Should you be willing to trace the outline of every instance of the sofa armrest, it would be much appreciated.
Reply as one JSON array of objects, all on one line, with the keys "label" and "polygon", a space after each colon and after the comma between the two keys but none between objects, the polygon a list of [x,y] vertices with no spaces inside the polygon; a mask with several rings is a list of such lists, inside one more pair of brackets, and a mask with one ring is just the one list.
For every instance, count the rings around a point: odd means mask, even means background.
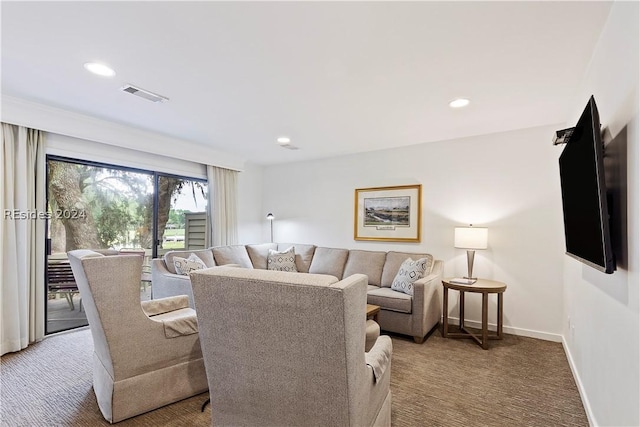
[{"label": "sofa armrest", "polygon": [[[195,308],[193,297],[193,292],[189,275],[180,275],[172,273],[167,269],[164,260],[160,259],[153,259],[151,264],[152,278],[152,294],[154,299],[163,298],[181,295],[187,295],[189,302],[189,307]],[[239,264],[228,264],[223,267],[236,267],[241,268]],[[219,268],[223,266],[208,267],[211,268]]]},{"label": "sofa armrest", "polygon": [[152,274],[156,273],[157,274],[174,274],[169,271],[166,266],[164,259],[160,258],[155,258],[150,261],[151,270]]},{"label": "sofa armrest", "polygon": [[179,295],[181,296],[176,296],[144,301],[141,302],[141,307],[147,316],[153,316],[189,307],[189,300],[187,295]]},{"label": "sofa armrest", "polygon": [[424,337],[428,331],[439,322],[441,318],[441,303],[440,290],[442,286],[442,261],[436,261],[432,272],[427,276],[414,282],[414,291],[412,311],[412,329],[414,337]]},{"label": "sofa armrest", "polygon": [[189,306],[193,309],[193,293],[189,276],[171,273],[166,267],[163,259],[153,259],[151,263],[152,281],[152,294],[154,299],[164,298],[173,296],[186,295],[189,300]]}]

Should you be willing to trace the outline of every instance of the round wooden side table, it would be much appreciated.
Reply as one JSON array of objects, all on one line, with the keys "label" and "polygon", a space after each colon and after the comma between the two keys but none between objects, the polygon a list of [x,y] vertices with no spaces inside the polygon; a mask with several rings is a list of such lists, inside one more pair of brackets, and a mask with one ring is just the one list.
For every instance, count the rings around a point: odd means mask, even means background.
[{"label": "round wooden side table", "polygon": [[[479,279],[474,283],[470,285],[461,284],[452,282],[453,278],[447,278],[442,281],[444,291],[443,294],[443,338],[470,338],[477,342],[483,349],[488,350],[488,339],[503,339],[503,295],[508,285],[501,282],[483,279]],[[478,293],[482,294],[482,331],[480,337],[467,329],[464,324],[465,296],[466,292]],[[449,333],[448,314],[448,293],[449,289],[456,290],[460,293],[459,305],[460,309],[460,332]],[[489,334],[488,327],[488,297],[491,292],[497,294],[497,329],[496,334]]]}]

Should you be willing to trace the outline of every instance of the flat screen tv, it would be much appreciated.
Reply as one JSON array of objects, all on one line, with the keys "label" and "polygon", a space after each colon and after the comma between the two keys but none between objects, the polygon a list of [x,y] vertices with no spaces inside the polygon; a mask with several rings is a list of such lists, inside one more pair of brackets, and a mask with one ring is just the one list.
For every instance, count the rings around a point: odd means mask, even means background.
[{"label": "flat screen tv", "polygon": [[615,261],[612,249],[604,165],[604,146],[601,135],[599,116],[593,95],[589,101],[562,152],[559,161],[566,247],[566,254],[609,275],[615,271]]}]

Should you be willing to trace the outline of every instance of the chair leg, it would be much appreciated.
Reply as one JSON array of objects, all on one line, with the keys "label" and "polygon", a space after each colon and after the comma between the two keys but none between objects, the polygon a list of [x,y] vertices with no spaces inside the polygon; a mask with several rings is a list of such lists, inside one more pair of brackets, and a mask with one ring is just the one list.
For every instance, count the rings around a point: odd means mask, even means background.
[{"label": "chair leg", "polygon": [[422,344],[424,342],[425,338],[423,335],[423,337],[419,337],[415,336],[413,338],[415,343],[420,344]]},{"label": "chair leg", "polygon": [[74,311],[75,307],[74,308],[73,297],[73,293],[71,292],[65,292],[64,294],[65,298],[67,301],[71,311]]}]

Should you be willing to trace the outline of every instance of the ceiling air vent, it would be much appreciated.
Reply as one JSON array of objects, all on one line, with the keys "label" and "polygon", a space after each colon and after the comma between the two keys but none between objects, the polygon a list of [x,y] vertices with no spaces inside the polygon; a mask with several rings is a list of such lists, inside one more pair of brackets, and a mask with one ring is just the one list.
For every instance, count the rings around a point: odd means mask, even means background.
[{"label": "ceiling air vent", "polygon": [[168,98],[137,87],[127,84],[120,89],[123,91],[132,94],[150,101],[155,102],[161,102],[168,101]]}]

